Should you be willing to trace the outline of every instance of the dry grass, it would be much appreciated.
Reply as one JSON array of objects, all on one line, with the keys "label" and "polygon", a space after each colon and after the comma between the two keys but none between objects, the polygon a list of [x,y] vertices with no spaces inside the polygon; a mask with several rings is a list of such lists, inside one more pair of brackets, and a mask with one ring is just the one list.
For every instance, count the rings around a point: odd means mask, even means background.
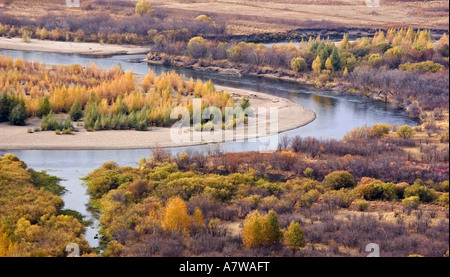
[{"label": "dry grass", "polygon": [[[273,32],[282,32],[293,29],[302,28],[364,27],[373,28],[406,27],[441,29],[448,29],[449,20],[448,13],[449,1],[428,1],[382,0],[380,7],[370,8],[365,5],[365,0],[327,0],[323,1],[315,0],[259,0],[255,1],[235,0],[151,0],[153,7],[158,11],[179,18],[193,18],[201,14],[208,14],[218,21],[225,21],[227,25],[227,31],[231,34],[236,35]],[[68,9],[62,0],[45,0],[31,1],[17,0],[7,7],[0,3],[0,11],[7,11],[13,14],[32,18],[49,13],[66,14],[74,15],[83,13],[98,12],[113,14],[117,16],[125,16],[134,14],[134,5],[138,0],[81,0],[82,9]]]},{"label": "dry grass", "polygon": [[[228,32],[235,34],[245,34],[259,32],[273,32],[284,31],[297,28],[305,28],[318,27],[316,28],[343,26],[348,27],[363,27],[378,28],[399,27],[403,26],[423,28],[448,29],[448,1],[381,1],[381,6],[377,8],[370,8],[365,5],[365,1],[341,0],[331,0],[325,1],[307,0],[303,1],[297,0],[265,0],[255,1],[233,0],[217,0],[179,1],[153,0],[154,6],[158,8],[162,8],[177,14],[182,14],[187,11],[207,14],[224,18],[228,21]],[[322,26],[324,22],[329,26]]]},{"label": "dry grass", "polygon": [[[448,142],[441,142],[441,136],[437,133],[432,134],[429,136],[425,129],[425,124],[422,124],[414,128],[414,132],[412,138],[416,143],[416,147],[404,147],[404,150],[408,152],[417,159],[420,159],[422,155],[421,150],[421,146],[436,146],[437,151],[448,151]],[[436,120],[436,124],[441,131],[449,129],[449,111],[444,111],[442,120]],[[399,137],[394,131],[388,135],[394,137]]]}]

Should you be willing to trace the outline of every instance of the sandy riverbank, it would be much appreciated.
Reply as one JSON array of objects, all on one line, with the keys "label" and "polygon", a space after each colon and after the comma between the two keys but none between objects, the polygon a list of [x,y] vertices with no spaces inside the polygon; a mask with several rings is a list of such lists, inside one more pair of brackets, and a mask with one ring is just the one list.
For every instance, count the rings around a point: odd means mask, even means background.
[{"label": "sandy riverbank", "polygon": [[[120,130],[88,132],[83,128],[79,128],[79,132],[75,132],[74,135],[56,135],[53,131],[30,133],[26,133],[29,128],[39,127],[41,119],[35,118],[28,120],[28,126],[12,126],[7,123],[0,123],[0,150],[92,150],[115,149],[145,149],[159,147],[173,147],[195,145],[208,143],[209,141],[177,143],[172,141],[170,133],[170,128],[150,127],[149,131],[141,132],[130,130],[125,131]],[[250,99],[251,106],[258,112],[259,108],[265,107],[269,113],[270,106],[278,109],[278,120],[270,119],[270,124],[277,123],[279,133],[303,126],[313,121],[316,116],[314,112],[304,107],[289,100],[266,94],[231,88],[216,86],[216,90],[224,90],[236,97],[240,98],[245,95]],[[227,141],[254,137],[253,135],[249,136],[246,132],[244,137],[240,136],[235,136]],[[266,134],[270,134],[268,129]]]},{"label": "sandy riverbank", "polygon": [[149,53],[150,47],[127,45],[115,45],[109,44],[89,43],[77,42],[79,43],[31,39],[32,40],[28,43],[23,42],[21,38],[12,38],[0,37],[0,49],[28,51],[51,52],[55,53],[72,54],[96,56],[103,56],[133,54],[144,54]]}]

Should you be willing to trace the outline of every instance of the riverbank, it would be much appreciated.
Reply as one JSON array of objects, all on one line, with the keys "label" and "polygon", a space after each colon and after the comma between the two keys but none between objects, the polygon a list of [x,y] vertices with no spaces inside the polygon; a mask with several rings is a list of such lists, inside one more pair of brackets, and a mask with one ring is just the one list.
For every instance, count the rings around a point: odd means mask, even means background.
[{"label": "riverbank", "polygon": [[45,40],[31,39],[29,43],[24,42],[21,38],[12,38],[0,37],[0,49],[27,51],[31,51],[48,52],[66,54],[72,54],[94,56],[107,56],[118,55],[141,54],[145,54],[150,51],[150,47],[130,45],[123,45],[103,44],[97,43],[71,42],[55,41]]},{"label": "riverbank", "polygon": [[146,59],[141,61],[144,62],[155,65],[175,66],[176,67],[192,69],[201,72],[210,72],[237,77],[249,76],[294,82],[310,85],[316,85],[313,78],[309,78],[307,74],[297,73],[291,70],[278,68],[264,67],[240,63],[233,63],[226,60],[211,60],[207,61],[200,59],[195,59],[185,56],[173,56],[163,53],[153,52],[149,52]]},{"label": "riverbank", "polygon": [[[79,132],[74,132],[74,135],[57,135],[52,131],[43,132],[27,133],[28,129],[33,129],[40,126],[40,119],[36,118],[27,121],[27,126],[12,126],[7,123],[0,123],[0,150],[109,150],[132,149],[144,149],[160,147],[176,147],[197,145],[209,143],[206,139],[198,142],[185,142],[181,143],[175,142],[171,139],[171,128],[151,127],[145,132],[140,132],[133,130],[120,130],[89,132],[79,126]],[[265,123],[278,123],[278,133],[294,129],[305,125],[311,122],[316,118],[316,114],[312,111],[290,100],[266,94],[244,90],[218,86],[216,86],[217,91],[224,90],[237,99],[241,99],[244,95],[249,98],[251,106],[256,112],[255,117],[257,117],[262,108],[266,108],[268,115],[271,107],[278,109],[278,118],[277,122],[271,118]],[[246,132],[244,137],[235,135],[231,138],[224,139],[223,142],[253,138],[257,136],[253,135],[248,136]],[[275,133],[267,131],[266,135],[274,135]],[[195,132],[191,131],[191,135]]]}]

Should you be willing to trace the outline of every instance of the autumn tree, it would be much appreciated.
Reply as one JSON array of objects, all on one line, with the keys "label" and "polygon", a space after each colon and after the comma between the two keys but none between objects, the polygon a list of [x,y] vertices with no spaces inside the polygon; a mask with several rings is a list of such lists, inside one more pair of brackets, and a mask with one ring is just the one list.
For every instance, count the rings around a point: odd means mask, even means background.
[{"label": "autumn tree", "polygon": [[282,239],[282,235],[283,235],[279,226],[277,215],[272,209],[267,215],[263,216],[257,211],[250,213],[245,219],[242,233],[243,243],[245,246],[250,248],[255,247],[259,245],[270,245],[278,242]]},{"label": "autumn tree", "polygon": [[284,244],[295,253],[295,252],[299,250],[305,246],[305,238],[304,233],[300,226],[297,222],[292,221],[287,229],[284,233]]},{"label": "autumn tree", "polygon": [[332,63],[330,58],[327,58],[326,62],[325,63],[325,67],[327,70],[334,71],[334,68],[333,63]]},{"label": "autumn tree", "polygon": [[247,247],[251,248],[260,245],[264,244],[264,240],[263,225],[264,225],[262,216],[260,215],[258,211],[254,211],[247,216],[244,222],[242,233],[243,244]]},{"label": "autumn tree", "polygon": [[349,46],[349,39],[348,34],[344,34],[342,41],[341,39],[340,47],[343,49],[347,49]]},{"label": "autumn tree", "polygon": [[320,72],[322,68],[322,62],[320,57],[318,55],[315,60],[314,60],[312,64],[312,68],[315,73],[320,73]]},{"label": "autumn tree", "polygon": [[145,0],[143,0],[136,4],[135,10],[136,14],[141,15],[153,13],[154,11],[151,6],[152,5]]},{"label": "autumn tree", "polygon": [[169,199],[166,205],[165,211],[162,223],[162,228],[166,231],[175,232],[179,232],[185,235],[189,235],[189,231],[191,224],[191,220],[187,212],[186,203],[182,199],[178,197],[173,198]]}]

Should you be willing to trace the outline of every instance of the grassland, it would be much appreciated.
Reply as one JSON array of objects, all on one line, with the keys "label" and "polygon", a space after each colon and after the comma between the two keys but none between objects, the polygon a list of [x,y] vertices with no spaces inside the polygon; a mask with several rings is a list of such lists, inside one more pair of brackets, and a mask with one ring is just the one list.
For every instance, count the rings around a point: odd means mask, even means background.
[{"label": "grassland", "polygon": [[[257,33],[266,33],[285,32],[289,30],[300,28],[323,28],[330,29],[339,27],[354,28],[387,28],[410,27],[430,29],[441,29],[448,30],[448,23],[449,1],[421,1],[387,0],[381,1],[380,7],[367,7],[364,0],[328,0],[324,1],[308,0],[266,0],[254,1],[232,0],[152,0],[150,2],[156,11],[156,15],[164,15],[181,19],[191,19],[201,14],[206,14],[210,16],[216,21],[222,21],[226,23],[227,32],[232,35],[247,35]],[[98,12],[107,13],[119,17],[134,15],[134,6],[137,0],[82,0],[80,9],[67,8],[63,1],[51,0],[31,1],[15,0],[11,5],[0,4],[0,12],[7,12],[12,15],[26,17],[32,19],[50,13],[74,16]]]}]

